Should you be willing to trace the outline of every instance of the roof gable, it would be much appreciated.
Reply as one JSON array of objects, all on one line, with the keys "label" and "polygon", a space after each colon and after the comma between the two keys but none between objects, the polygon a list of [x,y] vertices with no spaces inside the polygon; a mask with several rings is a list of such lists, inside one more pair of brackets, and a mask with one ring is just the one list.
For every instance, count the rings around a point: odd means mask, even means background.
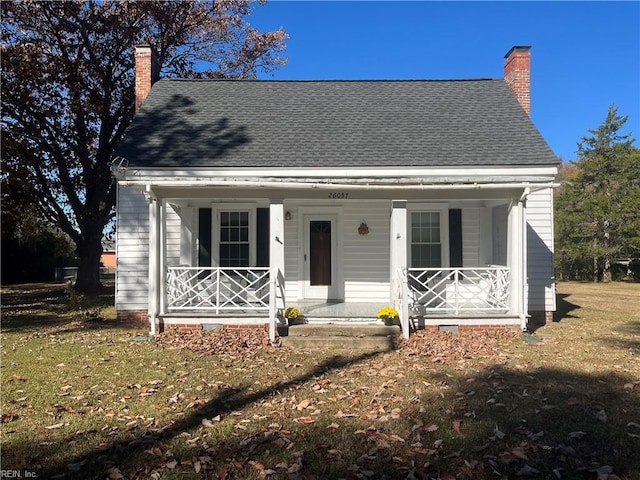
[{"label": "roof gable", "polygon": [[502,79],[454,80],[332,81],[196,80],[164,79],[155,84],[116,152],[133,166],[153,168],[198,167],[285,167],[477,166],[558,165],[558,160]]}]

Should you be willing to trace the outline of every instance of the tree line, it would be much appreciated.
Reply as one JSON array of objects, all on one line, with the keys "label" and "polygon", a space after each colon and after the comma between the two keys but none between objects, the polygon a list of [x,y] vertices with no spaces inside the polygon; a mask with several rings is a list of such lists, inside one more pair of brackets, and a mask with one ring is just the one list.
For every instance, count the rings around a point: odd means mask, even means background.
[{"label": "tree line", "polygon": [[558,178],[560,185],[555,195],[555,266],[556,278],[560,280],[590,280],[594,281],[631,280],[640,281],[640,149],[634,146],[632,134],[622,132],[628,117],[619,114],[615,106],[611,105],[603,122],[595,129],[590,129],[578,144],[578,159],[561,167]]}]

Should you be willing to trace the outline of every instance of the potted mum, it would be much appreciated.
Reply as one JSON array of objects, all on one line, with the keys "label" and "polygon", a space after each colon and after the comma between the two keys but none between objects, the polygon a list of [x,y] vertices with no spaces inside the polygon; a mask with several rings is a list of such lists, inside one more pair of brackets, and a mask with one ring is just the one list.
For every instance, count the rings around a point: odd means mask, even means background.
[{"label": "potted mum", "polygon": [[393,325],[399,323],[399,318],[398,311],[394,308],[389,306],[385,306],[378,311],[377,318],[382,319],[386,325]]},{"label": "potted mum", "polygon": [[298,320],[302,319],[302,314],[300,309],[296,307],[287,307],[285,310],[283,315],[289,325],[290,324],[294,323]]}]

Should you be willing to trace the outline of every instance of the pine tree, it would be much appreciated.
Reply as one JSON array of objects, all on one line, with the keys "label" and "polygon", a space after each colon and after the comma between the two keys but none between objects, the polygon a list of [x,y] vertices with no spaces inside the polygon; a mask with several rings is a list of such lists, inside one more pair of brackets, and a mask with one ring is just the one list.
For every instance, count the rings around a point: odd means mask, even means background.
[{"label": "pine tree", "polygon": [[578,144],[579,159],[575,163],[576,171],[573,178],[566,180],[557,196],[556,209],[556,227],[558,251],[561,265],[583,268],[589,258],[593,280],[611,281],[611,265],[616,258],[637,256],[640,251],[640,156],[640,150],[632,145],[634,141],[631,133],[621,134],[628,117],[619,115],[616,107],[611,105],[604,121],[597,129],[588,131],[590,135],[584,136]]}]

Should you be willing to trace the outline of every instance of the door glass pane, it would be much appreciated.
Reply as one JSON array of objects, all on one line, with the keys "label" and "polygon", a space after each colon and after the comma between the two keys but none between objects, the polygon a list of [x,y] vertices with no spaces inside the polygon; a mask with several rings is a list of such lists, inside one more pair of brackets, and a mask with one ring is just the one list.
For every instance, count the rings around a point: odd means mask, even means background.
[{"label": "door glass pane", "polygon": [[327,286],[331,285],[331,225],[331,221],[320,220],[322,221],[310,221],[309,226],[310,258],[309,257],[310,285],[315,286]]}]

